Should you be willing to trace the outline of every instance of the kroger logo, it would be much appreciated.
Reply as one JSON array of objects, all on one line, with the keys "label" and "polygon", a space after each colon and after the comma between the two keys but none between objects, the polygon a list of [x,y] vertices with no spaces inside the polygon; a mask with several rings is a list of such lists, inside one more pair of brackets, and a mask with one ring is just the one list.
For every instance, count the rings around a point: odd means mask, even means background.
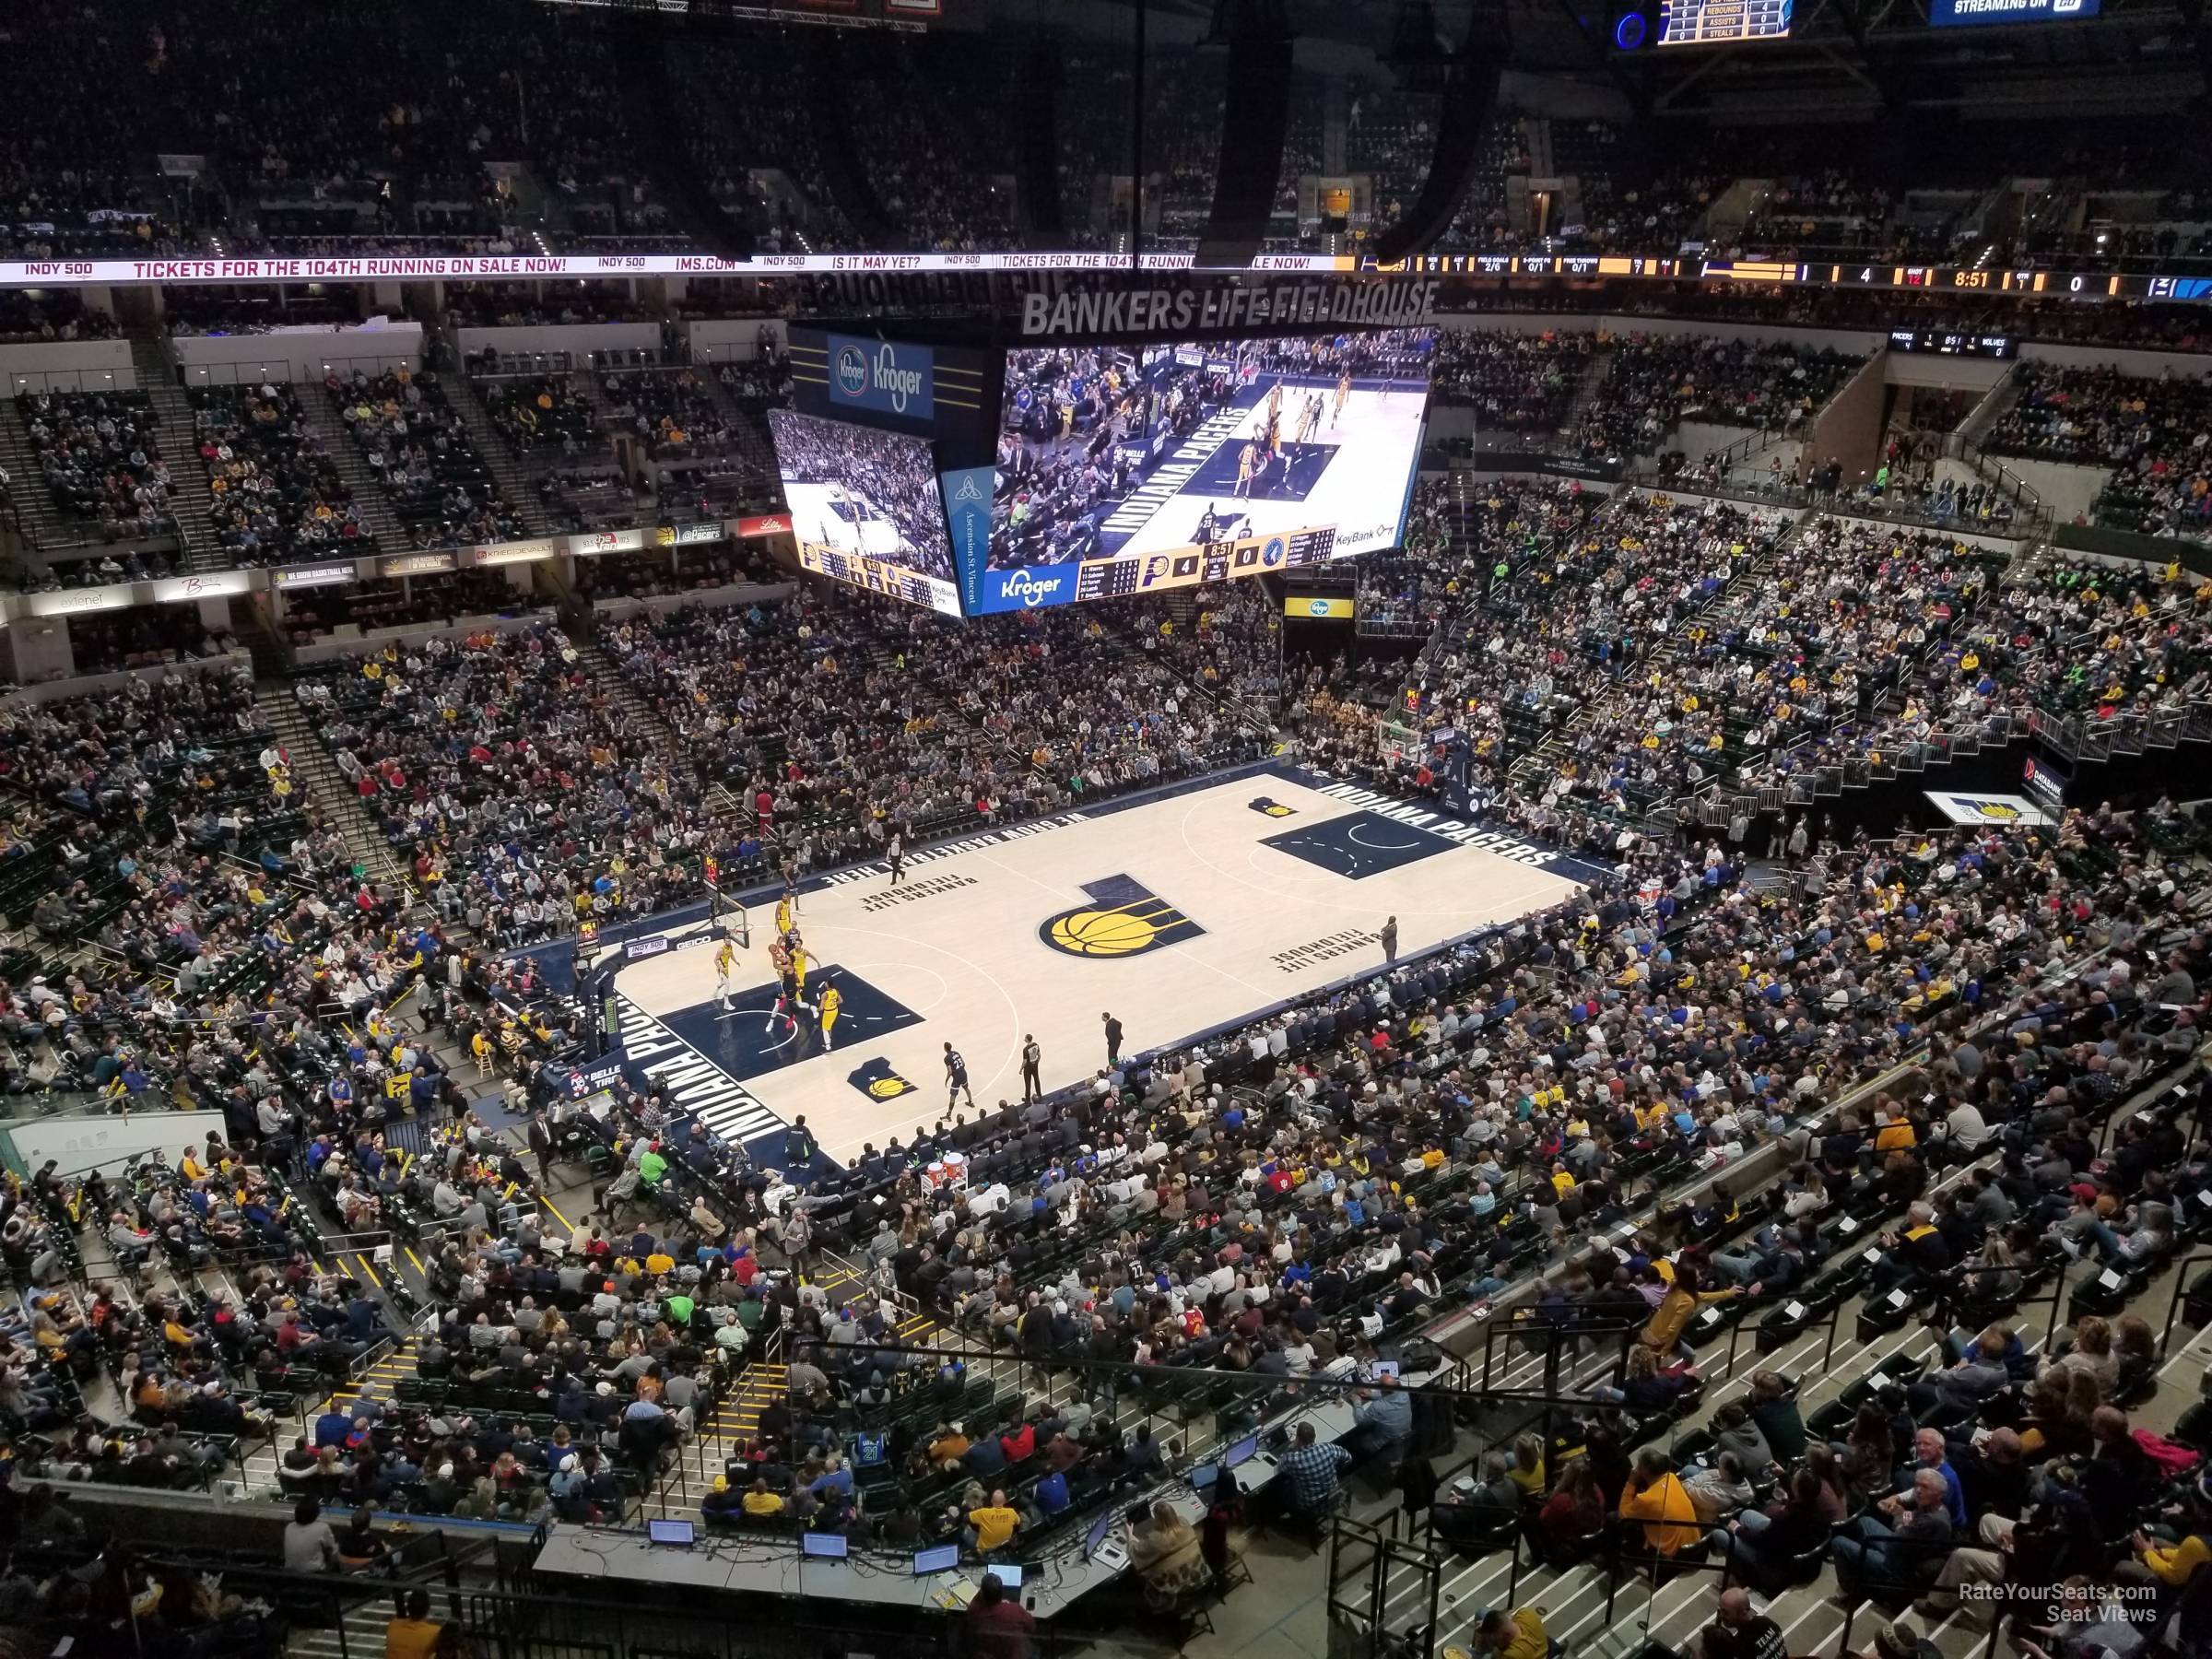
[{"label": "kroger logo", "polygon": [[830,366],[830,396],[835,402],[915,419],[933,418],[932,383],[934,359],[929,347],[833,335],[827,344]]},{"label": "kroger logo", "polygon": [[1066,581],[1065,576],[1039,577],[1026,571],[1016,572],[1002,579],[1000,595],[1002,600],[1030,607],[1035,607],[1054,601]]},{"label": "kroger logo", "polygon": [[[900,368],[894,347],[887,344],[878,350],[872,367],[874,387],[877,392],[888,395],[894,408],[901,413],[907,409],[909,399],[922,394],[923,376],[919,371]],[[841,359],[841,379],[843,372]]]},{"label": "kroger logo", "polygon": [[1316,618],[1325,618],[1331,615],[1331,602],[1324,598],[1315,598],[1308,602],[1310,615]]}]

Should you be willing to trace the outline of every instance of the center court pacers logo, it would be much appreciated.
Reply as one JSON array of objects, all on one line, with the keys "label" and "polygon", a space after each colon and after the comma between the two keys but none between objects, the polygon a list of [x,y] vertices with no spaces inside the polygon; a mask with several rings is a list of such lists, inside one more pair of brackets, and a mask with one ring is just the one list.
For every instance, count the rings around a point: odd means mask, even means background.
[{"label": "center court pacers logo", "polygon": [[1293,816],[1296,809],[1265,796],[1253,798],[1249,804],[1251,809],[1271,818],[1281,818]]},{"label": "center court pacers logo", "polygon": [[1040,937],[1050,947],[1070,956],[1091,959],[1127,958],[1204,935],[1205,930],[1178,909],[1124,874],[1082,885],[1090,902],[1056,914],[1040,925]]}]

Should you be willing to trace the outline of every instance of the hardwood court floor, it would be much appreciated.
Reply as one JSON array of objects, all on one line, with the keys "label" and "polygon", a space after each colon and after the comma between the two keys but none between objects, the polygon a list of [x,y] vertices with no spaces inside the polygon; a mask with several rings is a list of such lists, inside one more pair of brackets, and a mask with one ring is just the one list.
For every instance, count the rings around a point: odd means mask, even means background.
[{"label": "hardwood court floor", "polygon": [[1423,826],[1403,808],[1369,809],[1314,775],[1277,769],[1121,808],[1077,814],[915,858],[894,887],[884,865],[850,872],[797,900],[797,924],[813,966],[805,994],[812,1001],[827,977],[844,999],[827,1050],[808,1011],[790,1022],[774,1013],[771,908],[756,906],[730,982],[735,1012],[717,1008],[713,947],[679,947],[626,967],[618,978],[627,1053],[649,1071],[671,1068],[671,1088],[724,1138],[775,1145],[782,1125],[802,1112],[822,1150],[838,1160],[935,1120],[946,1097],[944,1043],[964,1054],[976,1100],[986,1107],[1020,1095],[1019,1054],[1025,1032],[1039,1040],[1046,1090],[1094,1075],[1106,1060],[1101,1015],[1110,1009],[1124,1025],[1124,1054],[1163,1049],[1382,960],[1378,929],[1394,913],[1403,955],[1550,906],[1576,886],[1537,853],[1438,817]]}]

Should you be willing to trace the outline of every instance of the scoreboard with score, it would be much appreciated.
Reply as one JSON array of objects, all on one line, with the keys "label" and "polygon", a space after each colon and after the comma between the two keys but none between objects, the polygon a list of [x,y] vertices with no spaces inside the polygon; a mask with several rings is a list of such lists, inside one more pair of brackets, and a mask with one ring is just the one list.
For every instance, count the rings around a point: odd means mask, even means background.
[{"label": "scoreboard with score", "polygon": [[814,542],[802,542],[797,549],[801,568],[830,580],[953,617],[959,617],[959,598],[953,585],[906,566]]},{"label": "scoreboard with score", "polygon": [[1086,560],[1078,568],[1074,597],[1078,601],[1121,596],[1149,590],[1215,582],[1269,571],[1325,563],[1333,557],[1336,531],[1333,525],[1274,535],[1210,542],[1167,551]]},{"label": "scoreboard with score", "polygon": [[2212,276],[2173,276],[2123,273],[2069,273],[2037,269],[1906,265],[1880,263],[1858,264],[1684,259],[1682,276],[1710,281],[1872,288],[1971,290],[2027,297],[2212,302]]},{"label": "scoreboard with score", "polygon": [[1947,330],[1903,328],[1890,331],[1888,339],[1889,349],[1902,352],[2006,359],[2015,355],[2016,343],[2010,336]]},{"label": "scoreboard with score", "polygon": [[1786,37],[1790,31],[1793,0],[1660,0],[1659,47],[1706,44]]}]

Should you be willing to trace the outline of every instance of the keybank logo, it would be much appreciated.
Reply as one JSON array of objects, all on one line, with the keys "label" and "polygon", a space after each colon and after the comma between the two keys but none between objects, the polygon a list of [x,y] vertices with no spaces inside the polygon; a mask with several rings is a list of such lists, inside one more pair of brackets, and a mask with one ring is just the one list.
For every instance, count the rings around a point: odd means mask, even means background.
[{"label": "keybank logo", "polygon": [[925,347],[831,335],[827,346],[830,372],[830,400],[832,404],[921,420],[934,419],[934,353]]}]

